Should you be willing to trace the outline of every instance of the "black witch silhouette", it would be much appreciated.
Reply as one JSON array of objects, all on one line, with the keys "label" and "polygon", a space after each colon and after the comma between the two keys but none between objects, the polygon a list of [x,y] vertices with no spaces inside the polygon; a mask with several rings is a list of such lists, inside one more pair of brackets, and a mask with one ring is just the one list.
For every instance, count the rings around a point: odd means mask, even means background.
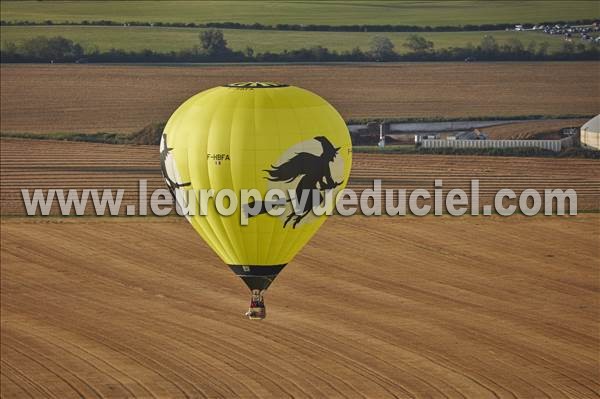
[{"label": "black witch silhouette", "polygon": [[343,182],[336,182],[332,177],[330,168],[330,164],[335,158],[340,147],[334,147],[330,141],[324,136],[319,136],[314,138],[321,144],[323,151],[321,155],[317,155],[306,152],[302,152],[296,153],[292,158],[278,166],[271,165],[271,170],[265,170],[270,176],[265,178],[271,181],[284,182],[288,183],[301,176],[295,190],[297,199],[302,198],[303,191],[308,189],[307,198],[301,213],[292,211],[287,217],[284,223],[284,227],[294,218],[293,228],[308,214],[313,207],[313,198],[315,194],[319,195],[319,203],[323,202],[324,198],[320,191],[332,189],[340,185]]}]

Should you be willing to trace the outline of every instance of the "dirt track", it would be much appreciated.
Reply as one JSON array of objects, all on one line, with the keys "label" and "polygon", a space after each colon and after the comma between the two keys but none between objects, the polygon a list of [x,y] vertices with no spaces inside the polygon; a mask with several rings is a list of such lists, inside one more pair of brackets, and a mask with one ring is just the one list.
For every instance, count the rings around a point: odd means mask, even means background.
[{"label": "dirt track", "polygon": [[247,305],[247,291],[195,235],[183,219],[80,220],[5,219],[2,223],[2,380],[2,397],[139,397],[384,398],[389,397],[516,398],[596,398],[600,392],[598,362],[599,250],[600,216],[591,214],[574,217],[456,218],[332,218],[278,279],[266,297],[270,315],[264,322],[249,322],[241,316]]},{"label": "dirt track", "polygon": [[262,80],[286,82],[314,91],[332,103],[345,118],[368,117],[444,117],[591,114],[597,113],[600,105],[597,94],[592,88],[600,84],[597,62],[549,62],[521,63],[504,62],[500,63],[408,63],[353,65],[220,66],[184,67],[70,65],[1,65],[1,131],[38,133],[57,132],[133,132],[152,122],[165,121],[185,99],[207,88],[237,81]]}]

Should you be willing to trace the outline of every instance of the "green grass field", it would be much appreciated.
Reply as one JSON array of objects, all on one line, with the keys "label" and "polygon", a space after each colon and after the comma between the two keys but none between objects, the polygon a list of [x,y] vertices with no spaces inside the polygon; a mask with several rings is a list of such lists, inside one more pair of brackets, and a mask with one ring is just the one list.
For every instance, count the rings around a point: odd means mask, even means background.
[{"label": "green grass field", "polygon": [[[199,43],[198,34],[202,29],[174,28],[127,27],[38,26],[20,26],[16,27],[0,27],[2,41],[21,42],[26,39],[41,35],[50,37],[59,35],[73,40],[83,45],[86,50],[97,46],[100,51],[115,48],[130,50],[139,50],[147,48],[163,52],[189,48]],[[388,37],[395,43],[397,53],[407,51],[402,45],[410,33],[325,32],[279,31],[244,30],[226,29],[224,32],[230,47],[236,50],[244,50],[248,45],[258,52],[270,51],[275,52],[319,45],[335,50],[349,50],[356,46],[367,51],[373,37],[379,35]],[[562,37],[546,35],[538,32],[493,31],[495,32],[430,32],[420,34],[434,42],[436,48],[463,47],[470,43],[477,45],[485,34],[493,35],[500,44],[511,38],[518,38],[526,45],[531,41],[539,43],[546,41],[550,44],[550,51],[559,48],[562,42]]]},{"label": "green grass field", "polygon": [[191,22],[231,22],[274,24],[282,23],[339,25],[362,24],[428,25],[432,26],[495,23],[512,23],[539,22],[551,20],[571,20],[600,17],[600,8],[597,1],[316,1],[262,1],[132,1],[104,2],[98,1],[47,2],[35,1],[1,1],[1,19],[6,20],[55,21],[110,20],[118,21]]}]

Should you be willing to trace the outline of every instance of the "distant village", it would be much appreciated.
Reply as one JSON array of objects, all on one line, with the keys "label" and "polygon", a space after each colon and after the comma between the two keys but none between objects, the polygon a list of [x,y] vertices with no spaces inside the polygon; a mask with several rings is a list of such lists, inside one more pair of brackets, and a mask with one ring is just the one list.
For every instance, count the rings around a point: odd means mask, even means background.
[{"label": "distant village", "polygon": [[600,35],[592,35],[600,31],[600,21],[596,21],[592,25],[580,26],[574,26],[566,24],[562,25],[558,24],[552,25],[535,25],[529,28],[519,24],[514,27],[513,31],[539,31],[551,35],[563,35],[566,41],[572,41],[573,38],[578,38],[583,41],[600,43]]}]

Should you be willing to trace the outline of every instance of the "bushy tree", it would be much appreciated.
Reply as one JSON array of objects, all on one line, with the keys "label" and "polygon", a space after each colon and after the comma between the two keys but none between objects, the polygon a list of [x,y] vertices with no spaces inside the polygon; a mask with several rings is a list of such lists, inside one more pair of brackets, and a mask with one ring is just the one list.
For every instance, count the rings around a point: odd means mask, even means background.
[{"label": "bushy tree", "polygon": [[429,41],[424,37],[416,34],[412,34],[408,36],[406,42],[402,45],[405,47],[412,51],[412,52],[421,53],[427,52],[432,50],[435,44],[431,41]]},{"label": "bushy tree", "polygon": [[482,39],[479,46],[481,50],[484,54],[495,54],[498,52],[499,48],[497,42],[493,36],[489,35],[485,35]]},{"label": "bushy tree", "polygon": [[59,36],[48,38],[44,36],[39,36],[25,41],[22,47],[24,56],[29,58],[52,61],[52,60],[56,61],[73,60],[79,58],[83,55],[83,48],[78,44],[69,39]]},{"label": "bushy tree", "polygon": [[537,55],[540,57],[546,57],[549,47],[550,46],[548,42],[544,41],[545,42],[541,42],[538,46]]},{"label": "bushy tree", "polygon": [[377,36],[372,39],[370,49],[371,53],[373,57],[376,61],[384,61],[393,60],[397,55],[394,50],[394,45],[390,39],[386,37],[381,36]]},{"label": "bushy tree", "polygon": [[199,36],[200,42],[201,47],[206,55],[212,56],[223,55],[228,54],[231,50],[227,46],[227,42],[222,31],[218,29],[211,28],[206,30],[202,31]]},{"label": "bushy tree", "polygon": [[524,47],[522,43],[519,39],[513,38],[509,38],[505,44],[503,45],[503,49],[506,53],[519,54],[523,53],[524,51]]}]

